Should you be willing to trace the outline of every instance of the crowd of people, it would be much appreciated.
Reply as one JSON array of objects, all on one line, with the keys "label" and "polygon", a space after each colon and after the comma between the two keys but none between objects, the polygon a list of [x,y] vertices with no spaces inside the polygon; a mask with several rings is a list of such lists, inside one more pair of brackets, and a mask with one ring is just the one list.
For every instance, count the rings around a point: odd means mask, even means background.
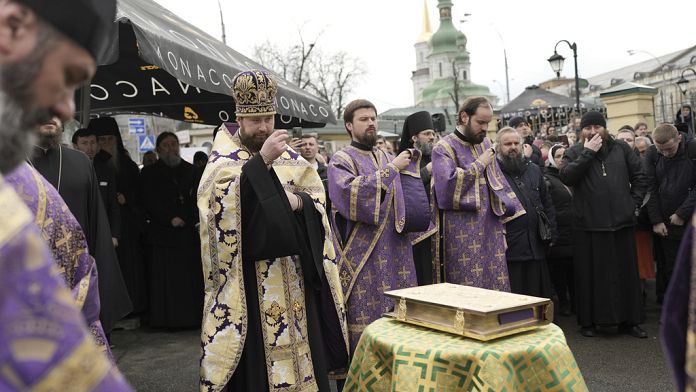
[{"label": "crowd of people", "polygon": [[83,1],[68,18],[58,17],[58,3],[19,0],[0,2],[0,30],[13,32],[0,36],[0,204],[0,358],[4,358],[0,389],[131,390],[111,359],[109,335],[119,320],[133,314],[152,327],[201,327],[200,385],[202,390],[329,390],[329,377],[341,380],[364,329],[395,305],[383,292],[441,281],[555,299],[562,315],[576,314],[582,336],[594,337],[598,327],[616,326],[619,332],[643,339],[644,280],[656,274],[658,303],[677,294],[667,292],[683,236],[689,236],[696,195],[696,144],[688,105],[681,108],[674,124],[624,126],[611,136],[603,113],[589,111],[563,127],[548,126],[536,135],[525,117],[511,118],[492,141],[487,135],[494,111],[486,97],[469,97],[458,110],[456,128],[446,136],[436,133],[430,113],[419,111],[406,118],[399,145],[378,138],[377,107],[365,98],[352,101],[346,107],[342,119],[351,142],[328,159],[320,154],[316,135],[291,138],[286,130],[275,130],[277,82],[266,70],[243,70],[232,81],[238,128],[224,124],[217,130],[211,155],[197,154],[192,165],[181,158],[177,135],[163,131],[156,139],[156,156],[144,157],[142,171],[125,150],[117,122],[109,116],[95,119],[72,135],[72,147],[63,143],[63,122],[74,116],[73,92],[95,72],[96,62],[107,48],[115,14],[114,0]]}]

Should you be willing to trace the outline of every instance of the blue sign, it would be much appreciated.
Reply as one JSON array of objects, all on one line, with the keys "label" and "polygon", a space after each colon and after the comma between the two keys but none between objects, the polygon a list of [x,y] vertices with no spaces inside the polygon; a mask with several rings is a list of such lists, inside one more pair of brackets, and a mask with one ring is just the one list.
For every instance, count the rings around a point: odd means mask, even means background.
[{"label": "blue sign", "polygon": [[153,151],[155,148],[155,136],[153,135],[138,135],[138,139],[139,149],[140,152],[144,152]]},{"label": "blue sign", "polygon": [[132,134],[143,135],[146,133],[145,120],[144,118],[129,118],[128,121],[129,134]]}]

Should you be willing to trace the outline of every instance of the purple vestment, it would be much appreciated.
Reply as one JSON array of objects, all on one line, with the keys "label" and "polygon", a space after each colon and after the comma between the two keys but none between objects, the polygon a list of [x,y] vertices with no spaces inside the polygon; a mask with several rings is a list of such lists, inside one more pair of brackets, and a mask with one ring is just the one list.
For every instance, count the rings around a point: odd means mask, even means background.
[{"label": "purple vestment", "polygon": [[[334,154],[328,166],[329,193],[332,204],[331,221],[335,244],[339,259],[338,268],[346,305],[351,353],[355,348],[364,328],[394,306],[394,302],[383,295],[383,291],[416,286],[417,284],[411,244],[407,233],[401,234],[405,221],[404,200],[398,170],[389,163],[393,158],[378,149],[364,150],[354,146],[349,146]],[[415,166],[411,171],[418,171]]]},{"label": "purple vestment", "polygon": [[[505,253],[506,247],[504,223],[526,213],[501,171],[495,159],[486,167],[477,159],[485,150],[491,147],[491,141],[486,137],[482,143],[474,145],[464,141],[456,132],[444,137],[434,148],[432,154],[432,174],[434,202],[436,209],[438,228],[442,242],[437,242],[434,254],[434,267],[437,281],[448,282],[504,291],[510,291]],[[444,271],[444,276],[440,277],[440,265]]]},{"label": "purple vestment", "polygon": [[73,391],[130,391],[131,389],[116,368],[90,337],[83,317],[76,307],[74,298],[66,288],[64,282],[39,230],[34,223],[34,216],[11,186],[0,177],[0,260],[0,370],[0,390]]},{"label": "purple vestment", "polygon": [[81,311],[94,338],[97,345],[111,357],[110,350],[102,327],[99,319],[100,311],[100,302],[96,267],[94,259],[90,256],[84,234],[79,224],[55,188],[42,176],[25,162],[4,178],[8,184],[13,187],[34,215],[34,221],[41,231],[44,240],[50,249],[57,266],[67,286],[71,290],[77,306]]}]

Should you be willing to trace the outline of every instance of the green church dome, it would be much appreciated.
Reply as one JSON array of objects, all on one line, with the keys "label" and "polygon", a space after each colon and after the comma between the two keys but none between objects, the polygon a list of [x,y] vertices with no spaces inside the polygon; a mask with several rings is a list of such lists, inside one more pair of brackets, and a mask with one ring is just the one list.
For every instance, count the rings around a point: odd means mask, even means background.
[{"label": "green church dome", "polygon": [[[445,78],[436,80],[422,91],[421,96],[421,101],[427,102],[431,102],[442,99],[451,99],[449,94],[453,92],[454,87],[452,78]],[[465,97],[474,96],[491,96],[489,88],[485,86],[476,84],[466,81],[459,80],[459,96],[462,101]]]}]

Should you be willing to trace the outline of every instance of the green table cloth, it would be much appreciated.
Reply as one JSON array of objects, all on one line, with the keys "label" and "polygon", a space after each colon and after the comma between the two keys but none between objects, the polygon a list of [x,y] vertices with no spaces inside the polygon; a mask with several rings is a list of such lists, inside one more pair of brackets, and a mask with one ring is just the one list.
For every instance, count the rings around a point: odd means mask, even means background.
[{"label": "green table cloth", "polygon": [[382,318],[369,325],[362,334],[349,369],[344,391],[420,391],[424,392],[459,391],[587,391],[586,385],[572,353],[567,345],[564,334],[558,326],[552,324],[527,332],[487,342],[483,342],[408,324],[392,319]]}]

